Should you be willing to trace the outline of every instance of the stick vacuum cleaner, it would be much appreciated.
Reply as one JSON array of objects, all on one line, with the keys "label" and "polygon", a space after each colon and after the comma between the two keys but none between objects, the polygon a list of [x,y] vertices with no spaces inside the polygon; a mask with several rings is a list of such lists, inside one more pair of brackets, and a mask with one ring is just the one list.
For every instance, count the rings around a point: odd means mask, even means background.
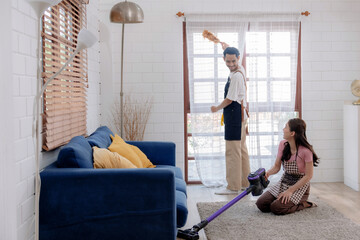
[{"label": "stick vacuum cleaner", "polygon": [[195,240],[199,239],[198,232],[202,229],[209,223],[233,205],[238,201],[251,192],[253,196],[258,196],[262,194],[263,190],[268,186],[269,182],[265,177],[265,168],[261,168],[256,171],[248,175],[248,179],[250,186],[239,195],[232,200],[205,220],[204,220],[199,223],[195,225],[190,229],[182,230],[178,230],[177,237],[182,239],[191,240]]}]

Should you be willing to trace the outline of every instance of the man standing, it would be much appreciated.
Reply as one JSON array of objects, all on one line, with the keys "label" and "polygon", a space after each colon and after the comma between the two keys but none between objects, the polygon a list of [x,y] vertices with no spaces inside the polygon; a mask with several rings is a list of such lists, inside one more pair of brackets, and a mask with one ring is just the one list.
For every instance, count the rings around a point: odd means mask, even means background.
[{"label": "man standing", "polygon": [[210,107],[213,113],[223,109],[225,129],[226,157],[226,173],[227,187],[220,190],[214,193],[221,195],[236,194],[248,186],[248,182],[247,177],[250,172],[249,158],[246,143],[246,134],[247,114],[245,110],[246,94],[246,81],[245,76],[239,65],[240,55],[238,49],[229,46],[225,43],[221,43],[224,50],[223,56],[226,66],[229,68],[230,72],[224,91],[224,99],[220,105]]}]

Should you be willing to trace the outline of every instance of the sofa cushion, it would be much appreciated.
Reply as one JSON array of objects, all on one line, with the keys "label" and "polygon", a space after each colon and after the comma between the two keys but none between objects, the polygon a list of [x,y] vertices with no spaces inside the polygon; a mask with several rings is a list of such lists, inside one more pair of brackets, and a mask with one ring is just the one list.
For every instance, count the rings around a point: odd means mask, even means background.
[{"label": "sofa cushion", "polygon": [[152,168],[156,167],[156,166],[152,164],[152,163],[142,151],[137,147],[133,145],[128,144],[132,150],[136,153],[140,160],[144,168]]},{"label": "sofa cushion", "polygon": [[183,181],[183,176],[180,168],[172,166],[166,165],[156,165],[156,168],[169,169],[174,172],[175,178],[175,184],[176,190],[183,192],[187,197],[186,187],[186,184],[184,180]]},{"label": "sofa cushion", "polygon": [[112,152],[116,152],[120,155],[126,158],[133,163],[136,167],[141,168],[143,168],[143,165],[139,157],[138,156],[130,146],[121,139],[121,137],[116,134],[115,133],[115,137],[111,136],[111,137],[113,141],[109,147],[107,148]]},{"label": "sofa cushion", "polygon": [[184,226],[186,224],[188,213],[187,205],[186,196],[183,192],[179,191],[176,190],[175,196],[176,200],[177,218],[177,227],[180,228]]},{"label": "sofa cushion", "polygon": [[176,178],[183,179],[182,173],[180,168],[168,165],[156,165],[156,168],[165,168],[169,169],[173,171]]},{"label": "sofa cushion", "polygon": [[183,192],[187,197],[186,188],[186,184],[184,180],[180,179],[175,177],[175,184],[176,190]]},{"label": "sofa cushion", "polygon": [[94,168],[138,168],[127,159],[119,155],[118,153],[114,152],[110,152],[108,149],[104,148],[99,148],[95,146],[93,149]]},{"label": "sofa cushion", "polygon": [[60,151],[58,156],[57,163],[58,167],[63,168],[93,168],[92,151],[92,149],[90,145],[86,139],[82,136],[77,136],[73,138],[72,138],[69,143],[62,147]]},{"label": "sofa cushion", "polygon": [[92,147],[96,146],[100,148],[107,148],[111,143],[111,139],[112,138],[109,136],[113,134],[111,130],[106,126],[102,126],[98,128],[97,128],[95,132],[90,135],[87,139],[89,143],[91,146]]},{"label": "sofa cushion", "polygon": [[175,166],[176,160],[175,161],[176,151],[176,147],[175,143],[171,142],[148,141],[127,141],[127,143],[138,147],[147,157],[154,165],[166,165]]}]

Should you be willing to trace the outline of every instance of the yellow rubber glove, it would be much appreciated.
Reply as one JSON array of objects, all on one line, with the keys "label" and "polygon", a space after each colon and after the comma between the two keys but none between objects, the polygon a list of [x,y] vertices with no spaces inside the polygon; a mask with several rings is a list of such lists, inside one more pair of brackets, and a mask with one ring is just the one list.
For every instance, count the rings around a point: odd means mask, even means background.
[{"label": "yellow rubber glove", "polygon": [[221,126],[224,126],[224,114],[222,114],[221,121]]}]

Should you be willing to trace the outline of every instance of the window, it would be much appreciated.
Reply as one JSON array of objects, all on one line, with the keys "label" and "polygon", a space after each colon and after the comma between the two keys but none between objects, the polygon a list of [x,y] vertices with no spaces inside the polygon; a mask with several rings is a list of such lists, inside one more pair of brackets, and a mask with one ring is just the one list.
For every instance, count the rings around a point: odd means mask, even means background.
[{"label": "window", "polygon": [[250,28],[246,35],[246,66],[248,82],[248,100],[250,107],[249,135],[247,144],[250,155],[250,162],[254,168],[259,167],[270,168],[274,162],[277,154],[278,144],[282,137],[282,130],[287,120],[298,116],[294,109],[295,105],[295,100],[297,73],[298,36],[299,22],[284,22],[282,23],[260,23],[254,24],[250,23]]},{"label": "window", "polygon": [[[85,49],[75,56],[74,60],[67,67],[47,88],[44,93],[44,97],[43,108],[44,112],[43,119],[43,149],[47,150],[51,150],[67,143],[73,137],[79,135],[86,135],[86,91],[88,79],[87,72],[87,51]],[[43,17],[42,37],[43,65],[43,71],[42,76],[44,84],[55,72],[57,72],[68,59],[76,48],[77,40],[77,36],[81,28],[86,27],[86,16],[85,5],[79,0],[63,0],[62,2],[46,11]]]},{"label": "window", "polygon": [[[203,38],[202,34],[204,27],[200,25],[199,27],[193,26],[187,30],[187,40],[189,77],[190,81],[188,79],[189,86],[185,88],[185,96],[189,96],[189,101],[188,108],[185,108],[186,115],[184,120],[187,122],[185,139],[186,143],[186,168],[185,175],[187,182],[194,183],[200,180],[198,173],[197,168],[204,168],[214,166],[221,162],[225,155],[225,143],[223,135],[224,127],[220,123],[222,112],[210,113],[210,106],[220,104],[224,98],[224,87],[226,83],[229,71],[224,63],[223,56],[223,51],[220,44],[215,44]],[[243,42],[240,35],[237,31],[226,26],[221,26],[218,24],[216,29],[223,29],[223,32],[214,32],[219,39],[239,48]],[[194,161],[196,159],[203,159],[202,163]],[[201,179],[204,183],[204,174]],[[213,171],[211,175],[217,175]],[[220,175],[214,178],[221,178]],[[247,28],[247,23],[243,25]],[[219,165],[219,168],[225,167]]]},{"label": "window", "polygon": [[[297,71],[298,38],[299,22],[249,23],[249,28],[245,35],[245,56],[247,80],[247,100],[250,106],[249,135],[247,139],[251,167],[255,170],[259,167],[270,168],[276,157],[278,144],[282,137],[282,129],[287,120],[299,114],[294,110],[295,102]],[[209,154],[214,158],[224,157],[225,145],[223,134],[224,128],[219,125],[222,112],[215,113],[216,117],[211,117],[210,106],[220,104],[224,98],[223,93],[229,71],[224,63],[220,44],[215,44],[202,37],[202,32],[210,23],[203,24],[198,28],[195,23],[187,31],[187,54],[183,56],[188,59],[189,79],[185,79],[189,85],[184,87],[185,95],[185,104],[189,101],[188,108],[185,108],[186,129],[185,144],[187,149],[185,159],[187,169],[185,169],[188,182],[199,182],[199,178],[197,168],[203,168],[202,163],[195,161],[195,155],[199,158],[207,158]],[[241,34],[237,31],[232,30],[226,25],[222,28],[216,23],[217,32],[213,32],[220,40],[240,49],[244,48],[242,44]],[[194,142],[193,131],[193,125],[200,122],[204,124],[197,128],[197,141]],[[207,146],[209,137],[212,143],[211,147]]]}]

